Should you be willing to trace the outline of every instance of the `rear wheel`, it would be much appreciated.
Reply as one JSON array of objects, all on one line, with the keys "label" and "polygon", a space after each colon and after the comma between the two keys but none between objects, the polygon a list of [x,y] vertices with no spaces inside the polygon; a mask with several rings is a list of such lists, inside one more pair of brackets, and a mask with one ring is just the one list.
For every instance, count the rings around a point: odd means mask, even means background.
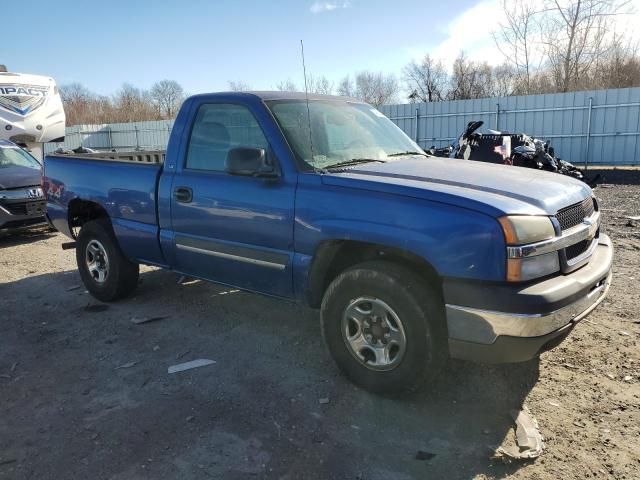
[{"label": "rear wheel", "polygon": [[442,298],[429,283],[405,267],[390,262],[374,261],[364,263],[348,269],[337,277],[328,288],[322,301],[321,316],[323,335],[332,356],[341,370],[356,384],[372,392],[389,393],[415,390],[440,372],[447,358],[447,339]]},{"label": "rear wheel", "polygon": [[139,265],[128,260],[121,251],[110,224],[107,220],[100,219],[88,222],[84,224],[78,236],[76,250],[76,258],[79,272],[86,288],[93,296],[102,301],[113,301],[127,296],[133,292],[137,285],[139,273]]}]

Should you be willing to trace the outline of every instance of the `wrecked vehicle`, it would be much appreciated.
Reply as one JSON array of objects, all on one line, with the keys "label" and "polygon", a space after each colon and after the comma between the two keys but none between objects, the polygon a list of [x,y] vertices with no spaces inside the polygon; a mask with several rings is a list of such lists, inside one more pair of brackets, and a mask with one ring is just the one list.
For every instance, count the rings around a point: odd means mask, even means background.
[{"label": "wrecked vehicle", "polygon": [[600,211],[589,186],[574,179],[545,172],[430,157],[379,111],[356,99],[284,92],[235,92],[192,96],[184,102],[175,121],[166,154],[130,153],[55,155],[46,156],[44,185],[48,195],[48,216],[54,227],[74,240],[63,247],[75,249],[78,268],[88,292],[104,302],[130,296],[138,285],[139,264],[154,265],[189,276],[310,305],[320,310],[322,334],[334,361],[353,382],[374,392],[395,392],[414,389],[437,375],[448,356],[486,362],[525,362],[560,343],[605,297],[610,284],[613,249],[610,239],[600,231]]},{"label": "wrecked vehicle", "polygon": [[456,143],[450,146],[439,148],[431,147],[429,153],[436,156],[447,157],[511,165],[548,171],[570,176],[580,180],[584,179],[582,172],[572,164],[555,156],[554,150],[549,141],[543,141],[529,136],[523,133],[515,134],[491,130],[486,133],[476,132],[485,123],[481,121],[473,121],[468,123],[467,127]]}]

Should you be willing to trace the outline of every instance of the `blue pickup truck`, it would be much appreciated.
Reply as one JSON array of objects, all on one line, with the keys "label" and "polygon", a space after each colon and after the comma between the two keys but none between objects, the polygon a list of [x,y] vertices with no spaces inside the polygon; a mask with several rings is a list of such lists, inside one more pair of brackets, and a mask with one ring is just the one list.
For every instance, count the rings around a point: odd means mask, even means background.
[{"label": "blue pickup truck", "polygon": [[79,272],[89,292],[104,302],[131,295],[138,282],[139,264],[155,265],[197,278],[307,304],[320,310],[322,332],[333,359],[351,380],[370,391],[391,392],[415,389],[438,373],[448,357],[487,362],[514,362],[527,360],[556,345],[604,299],[610,284],[613,249],[610,239],[599,231],[600,211],[589,187],[579,181],[554,174],[429,156],[378,110],[355,99],[277,92],[203,94],[187,98],[178,115],[165,154],[54,155],[45,157],[44,186],[48,199],[48,218],[56,229],[74,239],[65,246],[75,248]]}]

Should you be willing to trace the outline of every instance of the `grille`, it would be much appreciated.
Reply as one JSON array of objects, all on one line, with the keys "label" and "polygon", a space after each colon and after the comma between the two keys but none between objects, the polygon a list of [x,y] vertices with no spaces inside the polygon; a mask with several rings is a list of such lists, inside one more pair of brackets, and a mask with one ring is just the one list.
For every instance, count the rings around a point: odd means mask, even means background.
[{"label": "grille", "polygon": [[562,209],[557,212],[556,217],[563,231],[581,224],[585,218],[589,217],[593,214],[595,209],[593,200],[590,196],[581,202]]},{"label": "grille", "polygon": [[3,204],[2,206],[7,210],[13,215],[31,215],[33,216],[38,215],[42,215],[45,213],[46,201],[37,201],[35,202],[29,202],[15,203]]},{"label": "grille", "polygon": [[587,239],[579,242],[566,248],[566,255],[568,260],[571,260],[577,257],[586,251],[587,251],[591,244],[592,240]]},{"label": "grille", "polygon": [[17,203],[13,204],[7,204],[3,205],[4,208],[14,215],[26,215],[26,204],[22,203]]}]

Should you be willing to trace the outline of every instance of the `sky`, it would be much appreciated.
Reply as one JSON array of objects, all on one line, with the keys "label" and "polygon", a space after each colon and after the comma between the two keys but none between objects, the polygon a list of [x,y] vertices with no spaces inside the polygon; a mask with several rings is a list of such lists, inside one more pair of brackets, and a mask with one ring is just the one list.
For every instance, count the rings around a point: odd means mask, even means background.
[{"label": "sky", "polygon": [[[324,75],[336,83],[344,76],[365,69],[399,75],[407,63],[428,53],[438,58],[453,59],[462,48],[473,59],[499,64],[505,59],[496,48],[491,34],[500,19],[501,0],[273,0],[269,1],[245,0],[226,1],[186,0],[106,1],[86,0],[22,0],[4,5],[0,64],[5,64],[9,71],[52,76],[60,86],[77,81],[98,94],[111,95],[125,82],[147,89],[156,81],[164,79],[177,80],[189,94],[228,90],[228,81],[243,81],[254,89],[274,89],[279,82],[289,79],[299,86],[303,85],[299,40],[304,40],[307,72],[315,76]],[[629,21],[639,30],[640,16],[636,15]],[[29,21],[25,23],[25,12],[29,12]],[[640,0],[631,0],[639,6]]]}]

